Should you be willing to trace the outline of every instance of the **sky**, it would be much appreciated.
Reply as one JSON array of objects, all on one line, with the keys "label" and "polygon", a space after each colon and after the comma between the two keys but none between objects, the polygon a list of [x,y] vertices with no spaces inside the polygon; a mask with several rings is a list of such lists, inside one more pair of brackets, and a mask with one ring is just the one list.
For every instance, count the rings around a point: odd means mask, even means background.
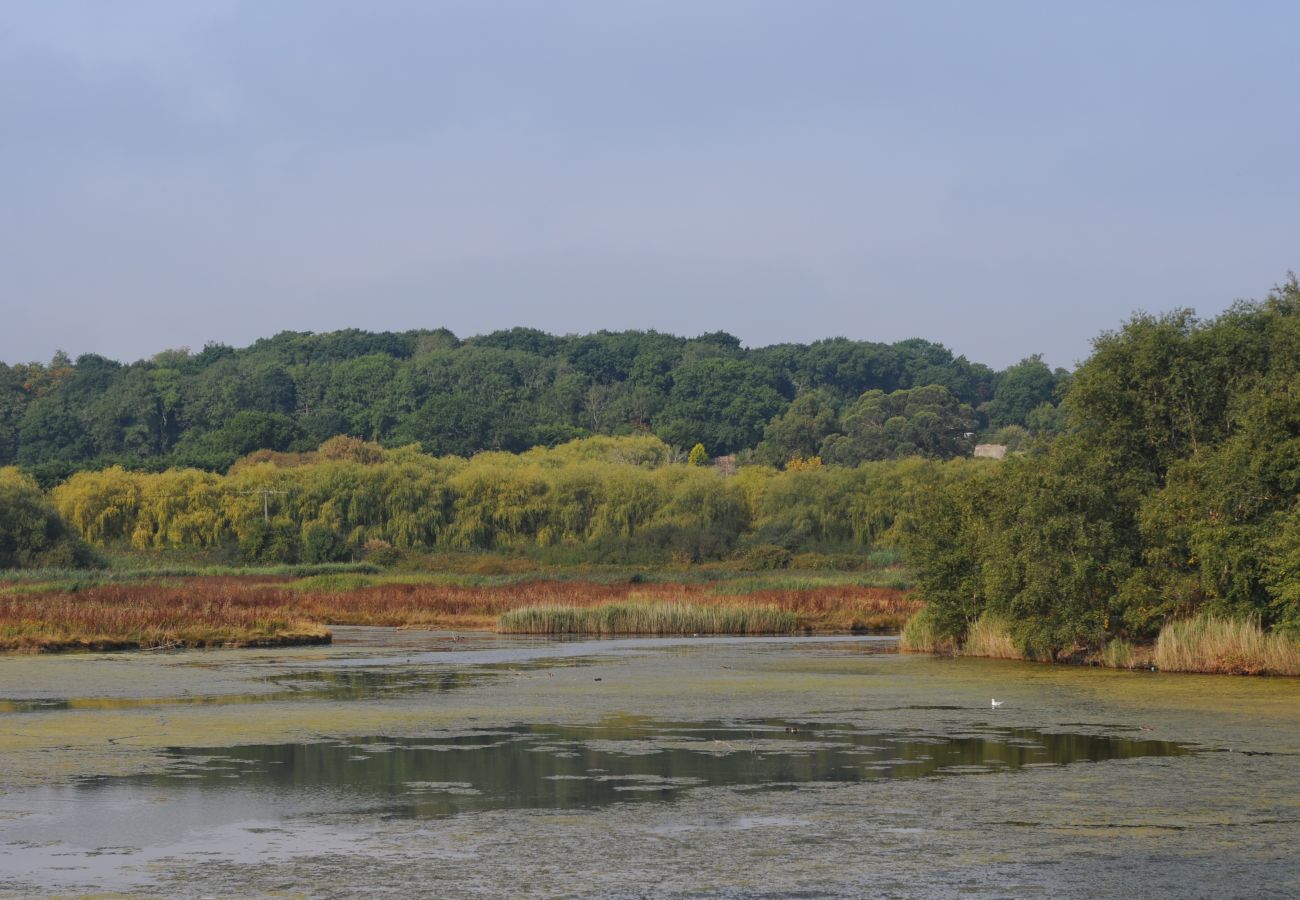
[{"label": "sky", "polygon": [[1296,201],[1300,196],[1300,5],[1289,2],[868,0],[276,0],[8,0],[0,4],[0,361],[48,360],[57,349],[130,360],[214,341],[240,346],[284,330],[448,328],[463,336],[521,325],[562,333],[646,328],[686,335],[726,329],[750,346],[837,336],[885,341],[921,336],[1000,369],[1034,352],[1066,368],[1087,357],[1092,338],[1133,314],[1188,306],[1209,317],[1239,298],[1259,298],[1300,264]]}]

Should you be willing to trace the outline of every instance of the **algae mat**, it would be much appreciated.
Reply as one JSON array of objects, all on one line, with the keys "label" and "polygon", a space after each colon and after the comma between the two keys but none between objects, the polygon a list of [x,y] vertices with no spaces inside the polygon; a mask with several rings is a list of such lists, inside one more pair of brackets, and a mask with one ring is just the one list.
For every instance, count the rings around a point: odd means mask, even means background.
[{"label": "algae mat", "polygon": [[333,647],[0,659],[0,895],[258,896],[450,895],[465,896],[1047,896],[1293,896],[1300,892],[1300,681],[1165,675],[899,655],[888,638],[557,640],[341,628]]}]

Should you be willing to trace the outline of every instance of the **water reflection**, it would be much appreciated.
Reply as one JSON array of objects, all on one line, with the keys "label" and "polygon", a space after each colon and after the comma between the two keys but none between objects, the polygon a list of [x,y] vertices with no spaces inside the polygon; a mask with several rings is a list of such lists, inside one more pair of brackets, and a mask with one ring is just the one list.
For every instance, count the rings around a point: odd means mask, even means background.
[{"label": "water reflection", "polygon": [[84,710],[122,710],[157,707],[184,706],[217,706],[318,699],[340,701],[361,701],[408,694],[436,693],[477,686],[501,675],[501,671],[475,671],[407,669],[393,667],[385,669],[326,669],[271,676],[262,680],[273,686],[270,690],[236,694],[190,695],[159,697],[97,697],[0,699],[0,714]]},{"label": "water reflection", "polygon": [[1185,747],[1167,742],[1001,728],[953,736],[874,732],[843,725],[809,725],[770,721],[746,723],[665,723],[640,720],[615,720],[596,726],[527,725],[417,739],[370,738],[346,741],[170,750],[176,761],[168,773],[84,783],[86,787],[122,783],[203,791],[249,790],[264,794],[346,793],[383,807],[388,815],[437,818],[467,811],[498,809],[590,808],[620,802],[668,799],[701,785],[775,789],[808,782],[850,782],[960,775],[1026,767],[1185,754]]}]

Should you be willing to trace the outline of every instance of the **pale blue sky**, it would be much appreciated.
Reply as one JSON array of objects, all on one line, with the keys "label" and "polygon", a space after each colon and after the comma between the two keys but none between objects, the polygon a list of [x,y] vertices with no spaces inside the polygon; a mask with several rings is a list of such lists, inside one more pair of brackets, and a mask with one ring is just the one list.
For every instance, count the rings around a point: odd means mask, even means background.
[{"label": "pale blue sky", "polygon": [[724,328],[752,345],[839,335],[878,341],[923,336],[997,367],[1038,351],[1056,366],[1086,357],[1090,339],[1136,310],[1189,305],[1211,315],[1238,297],[1261,296],[1300,261],[1294,201],[1300,196],[1300,5],[1284,2],[725,0],[456,1],[8,0],[0,3],[0,360],[48,359],[56,348],[130,359],[213,340],[240,345],[281,330],[450,328],[463,336],[521,324],[558,332],[647,327],[686,335]]}]

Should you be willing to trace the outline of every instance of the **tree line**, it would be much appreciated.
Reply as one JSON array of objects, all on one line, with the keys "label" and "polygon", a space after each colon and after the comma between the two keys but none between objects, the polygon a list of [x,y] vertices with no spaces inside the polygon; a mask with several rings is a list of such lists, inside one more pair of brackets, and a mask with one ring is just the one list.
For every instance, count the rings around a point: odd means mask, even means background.
[{"label": "tree line", "polygon": [[393,448],[415,444],[429,456],[470,456],[483,451],[519,452],[594,435],[652,434],[682,451],[700,443],[711,456],[757,451],[759,459],[778,465],[793,455],[825,457],[846,464],[918,454],[942,459],[970,452],[969,432],[1010,427],[1012,441],[1054,428],[1056,404],[1068,376],[1034,356],[1000,373],[919,338],[889,344],[841,339],[749,349],[723,331],[692,338],[636,331],[556,336],[532,329],[516,328],[461,340],[445,329],[379,333],[351,330],[322,334],[286,332],[239,349],[211,343],[199,352],[169,350],[127,365],[95,354],[0,366],[0,465],[19,464],[47,488],[76,470],[117,466],[158,471],[174,466],[222,472],[253,450],[305,451],[340,433]]},{"label": "tree line", "polygon": [[[1147,642],[1167,623],[1207,612],[1300,634],[1300,286],[1293,277],[1260,302],[1240,302],[1218,317],[1200,320],[1189,309],[1158,315],[1142,313],[1096,339],[1090,358],[1069,378],[1032,358],[993,379],[989,399],[974,407],[927,370],[920,385],[869,387],[857,395],[811,380],[749,436],[755,443],[736,468],[711,465],[703,443],[686,458],[680,449],[708,423],[705,409],[677,445],[638,428],[621,435],[583,436],[514,453],[432,454],[423,441],[399,445],[343,435],[309,449],[250,438],[257,448],[224,467],[173,466],[157,471],[115,466],[78,472],[44,494],[28,473],[0,468],[0,565],[78,565],[91,557],[86,545],[208,549],[233,561],[325,561],[405,549],[517,549],[570,561],[655,563],[740,557],[748,566],[783,566],[797,553],[821,553],[826,566],[880,547],[901,547],[913,568],[933,631],[958,643],[981,617],[996,616],[1030,656],[1053,657],[1122,641]],[[1027,432],[1020,451],[1001,461],[964,459],[971,424]],[[736,347],[695,362],[759,365]],[[56,396],[83,376],[76,373],[41,397]],[[433,349],[408,360],[443,359]],[[1064,393],[1059,406],[1040,398]]]},{"label": "tree line", "polygon": [[784,470],[762,465],[745,466],[734,476],[714,466],[675,462],[670,447],[654,436],[592,437],[518,454],[491,451],[470,458],[429,456],[413,446],[395,449],[338,436],[310,453],[257,452],[239,461],[226,475],[185,468],[155,473],[114,468],[76,473],[50,493],[52,504],[74,532],[93,545],[212,550],[233,562],[323,562],[360,558],[389,550],[551,550],[555,560],[617,563],[695,562],[739,555],[761,568],[785,566],[797,552],[853,553],[859,561],[868,549],[895,545],[908,526],[914,498],[923,485],[955,482],[980,463],[966,460],[939,462],[916,458],[843,467],[811,466]]},{"label": "tree line", "polygon": [[1097,337],[1091,357],[1077,370],[1062,405],[1065,433],[995,467],[984,467],[959,483],[927,487],[919,501],[917,524],[905,539],[936,632],[959,642],[974,622],[987,613],[1006,623],[1024,651],[1043,658],[1102,645],[1111,639],[1152,640],[1162,624],[1202,613],[1259,620],[1263,625],[1300,634],[1300,287],[1293,276],[1261,302],[1239,302],[1217,318],[1200,320],[1191,310],[1135,315],[1118,330]]}]

